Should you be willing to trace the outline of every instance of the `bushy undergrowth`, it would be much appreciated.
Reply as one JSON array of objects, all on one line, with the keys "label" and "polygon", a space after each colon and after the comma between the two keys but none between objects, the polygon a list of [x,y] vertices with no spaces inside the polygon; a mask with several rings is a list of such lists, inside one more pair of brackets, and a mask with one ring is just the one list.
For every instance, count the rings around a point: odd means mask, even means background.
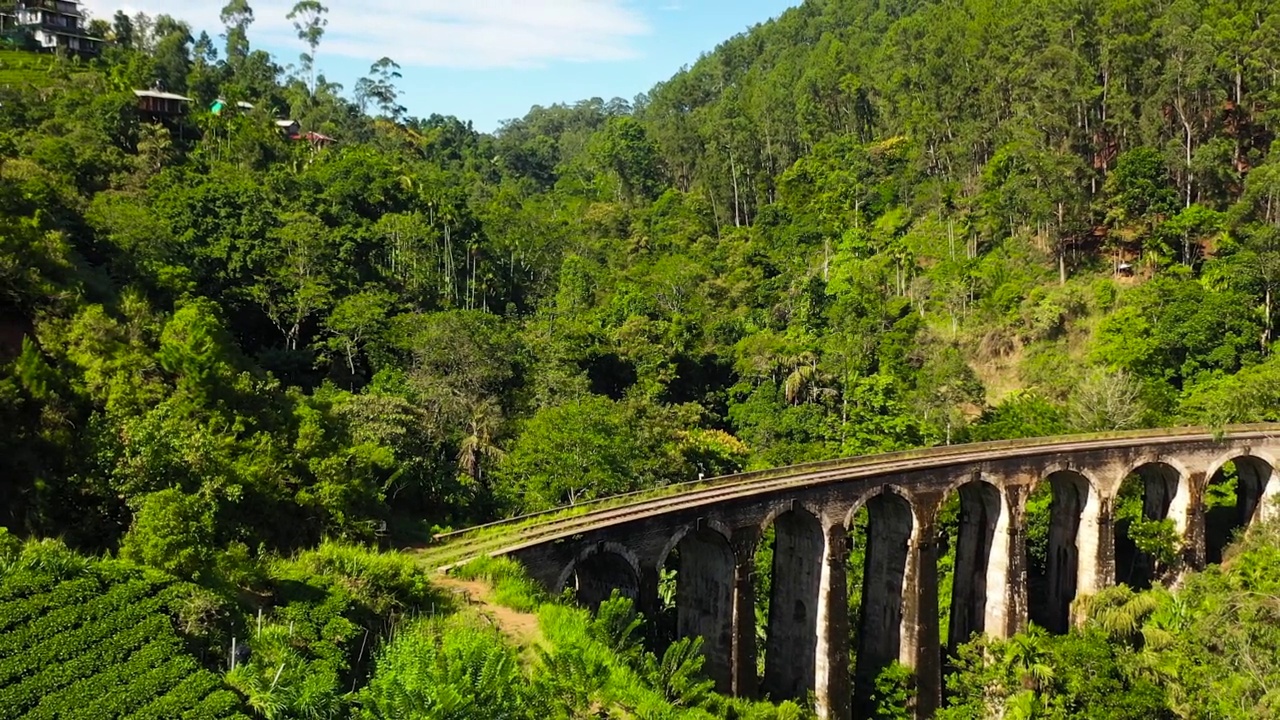
[{"label": "bushy undergrowth", "polygon": [[957,673],[950,677],[951,705],[938,716],[944,720],[975,720],[996,716],[1027,718],[1075,718],[1234,720],[1280,717],[1280,571],[1280,520],[1254,525],[1229,552],[1224,564],[1190,576],[1174,591],[1158,588],[1141,593],[1121,584],[1082,601],[1079,610],[1088,618],[1084,625],[1063,636],[1052,636],[1036,628],[1005,641],[977,640],[961,649]]},{"label": "bushy undergrowth", "polygon": [[262,717],[335,717],[347,710],[350,696],[367,678],[375,650],[404,624],[451,610],[449,603],[433,590],[425,574],[407,556],[328,542],[287,559],[270,559],[262,564],[263,586],[270,594],[272,605],[263,609],[258,617],[250,617],[243,641],[249,653],[227,677],[245,696]]},{"label": "bushy undergrowth", "polygon": [[[543,640],[533,663],[522,666],[515,648],[486,620],[463,613],[444,619],[425,619],[411,624],[379,653],[374,674],[357,698],[361,718],[404,717],[450,720],[476,717],[530,720],[589,717],[624,717],[693,720],[717,718],[763,720],[798,720],[808,713],[791,703],[775,706],[717,696],[702,671],[701,641],[693,638],[676,642],[659,658],[641,644],[643,622],[628,599],[616,597],[602,604],[596,616],[583,609],[544,600],[537,612]],[[470,578],[496,574],[509,584],[522,579],[510,565],[486,562],[467,573]]]}]

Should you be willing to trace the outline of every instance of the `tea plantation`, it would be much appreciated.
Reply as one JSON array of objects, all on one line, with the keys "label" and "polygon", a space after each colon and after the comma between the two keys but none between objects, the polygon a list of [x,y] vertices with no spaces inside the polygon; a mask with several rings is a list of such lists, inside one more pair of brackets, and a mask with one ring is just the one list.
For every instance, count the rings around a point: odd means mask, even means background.
[{"label": "tea plantation", "polygon": [[240,718],[241,700],[216,674],[200,667],[179,636],[167,608],[184,591],[168,577],[119,563],[98,561],[59,566],[53,556],[50,563],[8,568],[0,581],[0,718],[177,718],[204,719]]},{"label": "tea plantation", "polygon": [[44,87],[50,84],[50,69],[55,60],[50,56],[19,50],[0,50],[0,87],[23,87],[27,86]]}]

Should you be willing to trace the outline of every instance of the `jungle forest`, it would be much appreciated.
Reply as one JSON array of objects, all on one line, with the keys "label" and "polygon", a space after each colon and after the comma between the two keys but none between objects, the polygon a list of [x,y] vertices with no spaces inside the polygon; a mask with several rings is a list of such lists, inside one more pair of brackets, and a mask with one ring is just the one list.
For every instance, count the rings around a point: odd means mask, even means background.
[{"label": "jungle forest", "polygon": [[[175,16],[118,13],[86,23],[98,53],[39,53],[14,32],[0,37],[0,717],[510,720],[601,718],[801,720],[816,712],[809,698],[724,698],[706,678],[698,637],[654,644],[657,624],[620,596],[591,613],[538,587],[511,560],[483,560],[445,579],[426,572],[415,555],[436,533],[617,494],[750,470],[929,446],[1128,429],[1280,421],[1280,307],[1280,5],[1276,0],[810,0],[721,44],[640,96],[539,107],[487,134],[456,117],[410,115],[400,99],[410,73],[385,57],[347,89],[324,77],[326,6],[302,0],[288,16],[307,52],[295,61],[252,47],[252,0],[228,0],[214,36]],[[1224,537],[1213,564],[1172,584],[1123,582],[1081,601],[1076,625],[950,647],[943,719],[1211,720],[1280,717],[1280,522]],[[915,718],[911,670],[889,665],[855,718]],[[1121,497],[1127,540],[1152,557],[1175,561],[1169,522],[1144,519],[1141,497]],[[1029,500],[1031,563],[1043,562],[1048,496]],[[767,541],[757,557],[762,588],[771,572]],[[489,616],[455,590],[478,587]],[[1209,502],[1235,506],[1230,481]],[[857,613],[859,572],[850,572],[849,602]]]}]

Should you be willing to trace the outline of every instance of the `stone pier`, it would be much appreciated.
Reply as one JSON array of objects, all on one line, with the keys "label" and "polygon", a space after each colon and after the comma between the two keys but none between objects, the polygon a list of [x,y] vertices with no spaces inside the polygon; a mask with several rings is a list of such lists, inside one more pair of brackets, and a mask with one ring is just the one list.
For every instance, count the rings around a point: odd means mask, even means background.
[{"label": "stone pier", "polygon": [[686,535],[678,545],[679,566],[676,577],[676,599],[677,633],[679,637],[703,637],[703,650],[707,659],[704,667],[707,674],[716,684],[717,691],[729,694],[733,689],[733,670],[732,666],[735,558],[728,540],[717,532],[705,528]]},{"label": "stone pier", "polygon": [[762,691],[775,702],[790,699],[803,700],[815,689],[817,679],[816,670],[819,631],[818,622],[819,599],[824,567],[824,532],[818,519],[804,510],[792,510],[779,516],[773,524],[775,534],[764,675]]}]

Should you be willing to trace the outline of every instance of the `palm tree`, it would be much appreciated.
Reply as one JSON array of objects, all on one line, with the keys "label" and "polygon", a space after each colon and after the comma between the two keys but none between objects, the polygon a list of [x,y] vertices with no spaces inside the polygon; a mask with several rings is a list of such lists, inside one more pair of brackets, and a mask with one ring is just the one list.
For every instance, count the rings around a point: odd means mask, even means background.
[{"label": "palm tree", "polygon": [[1027,632],[1015,636],[1006,643],[1001,661],[1007,673],[1015,676],[1024,690],[1038,695],[1050,686],[1054,678],[1053,668],[1049,663],[1044,647],[1048,635],[1042,628],[1032,625]]},{"label": "palm tree", "polygon": [[1079,609],[1089,622],[1105,632],[1111,639],[1121,641],[1135,648],[1141,644],[1143,626],[1148,617],[1160,607],[1159,591],[1137,592],[1126,585],[1117,585],[1103,590],[1080,601]]},{"label": "palm tree", "polygon": [[457,459],[460,470],[468,475],[472,481],[487,490],[487,481],[484,474],[484,469],[488,462],[501,460],[503,452],[495,443],[496,436],[501,425],[501,411],[492,400],[485,398],[471,404],[468,423],[468,433],[461,443]]},{"label": "palm tree", "polygon": [[820,370],[818,357],[813,352],[805,351],[787,361],[792,369],[785,381],[784,388],[786,399],[789,404],[796,405],[806,402],[812,402],[824,395],[831,395],[836,392],[825,384],[830,378]]},{"label": "palm tree", "polygon": [[700,706],[711,692],[715,684],[701,673],[706,658],[702,652],[703,639],[699,637],[686,637],[670,645],[659,662],[653,655],[646,655],[645,671],[650,683],[661,690],[668,701],[674,706],[680,708],[691,708]]},{"label": "palm tree", "polygon": [[1006,703],[1003,716],[1004,720],[1032,720],[1043,717],[1046,709],[1042,698],[1036,692],[1029,690],[1023,690],[1010,697]]}]

